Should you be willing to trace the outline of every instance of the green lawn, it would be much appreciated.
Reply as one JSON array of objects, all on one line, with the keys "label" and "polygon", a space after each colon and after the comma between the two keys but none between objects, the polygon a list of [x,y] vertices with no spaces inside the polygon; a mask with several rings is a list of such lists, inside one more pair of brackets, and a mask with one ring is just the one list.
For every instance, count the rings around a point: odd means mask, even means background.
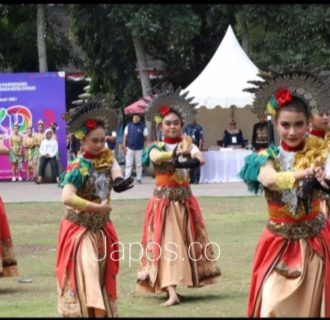
[{"label": "green lawn", "polygon": [[[120,240],[124,245],[125,258],[121,263],[119,278],[119,293],[118,310],[121,317],[235,317],[246,317],[247,302],[253,255],[259,236],[263,230],[266,219],[266,205],[263,197],[233,197],[229,198],[199,197],[207,227],[210,241],[218,243],[221,250],[218,262],[222,272],[221,280],[215,285],[197,289],[179,288],[179,292],[184,295],[185,299],[182,304],[168,308],[159,306],[165,301],[165,296],[142,296],[135,292],[136,274],[138,262],[127,260],[129,243],[141,241],[143,222],[147,200],[113,201],[112,219],[116,227]],[[0,278],[0,317],[57,317],[57,306],[55,260],[58,231],[63,208],[60,203],[22,203],[6,205],[20,273],[20,278]],[[21,277],[32,279],[32,283],[18,283]],[[131,256],[138,257],[139,253],[137,247],[132,252]]]}]

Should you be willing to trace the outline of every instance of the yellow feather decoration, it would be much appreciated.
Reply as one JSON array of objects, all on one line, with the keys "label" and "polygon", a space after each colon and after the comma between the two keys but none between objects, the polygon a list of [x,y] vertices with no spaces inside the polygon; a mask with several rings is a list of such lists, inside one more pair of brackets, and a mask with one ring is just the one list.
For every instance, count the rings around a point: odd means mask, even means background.
[{"label": "yellow feather decoration", "polygon": [[324,165],[328,155],[328,146],[326,141],[317,137],[313,136],[308,136],[306,139],[306,144],[303,150],[296,153],[294,166],[295,170],[301,170],[306,169],[312,166],[322,166]]}]

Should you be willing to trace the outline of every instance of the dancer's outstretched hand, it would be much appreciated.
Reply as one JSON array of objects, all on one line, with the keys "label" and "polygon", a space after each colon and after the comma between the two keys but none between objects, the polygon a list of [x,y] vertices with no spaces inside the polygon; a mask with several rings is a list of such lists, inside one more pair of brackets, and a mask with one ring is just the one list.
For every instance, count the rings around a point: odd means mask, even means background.
[{"label": "dancer's outstretched hand", "polygon": [[322,191],[329,193],[330,192],[329,187],[329,180],[326,179],[326,172],[324,168],[322,167],[315,167],[314,169],[315,177],[321,185],[323,187]]},{"label": "dancer's outstretched hand", "polygon": [[330,194],[330,188],[329,190],[330,181],[326,179],[322,180],[322,182],[321,182],[315,177],[308,177],[303,180],[301,185],[299,186],[297,190],[298,203],[297,210],[300,202],[303,204],[306,214],[310,212],[312,210],[313,190],[320,190],[326,194]]}]

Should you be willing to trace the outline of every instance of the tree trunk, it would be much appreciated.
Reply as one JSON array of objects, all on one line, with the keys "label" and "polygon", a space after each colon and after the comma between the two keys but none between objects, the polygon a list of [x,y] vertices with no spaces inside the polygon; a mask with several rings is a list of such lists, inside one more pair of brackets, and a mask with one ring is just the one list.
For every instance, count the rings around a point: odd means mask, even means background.
[{"label": "tree trunk", "polygon": [[236,15],[235,13],[236,20],[241,30],[241,38],[242,42],[241,45],[246,54],[248,55],[249,47],[249,34],[247,24],[245,11],[249,9],[250,5],[233,5],[236,10]]},{"label": "tree trunk", "polygon": [[46,36],[45,31],[45,5],[43,4],[37,4],[37,43],[38,47],[39,67],[39,72],[46,72],[48,71],[47,62],[46,41],[45,43]]},{"label": "tree trunk", "polygon": [[248,54],[249,48],[249,35],[246,20],[243,18],[241,22],[242,30],[242,47],[246,54]]},{"label": "tree trunk", "polygon": [[138,68],[142,89],[143,97],[147,97],[149,92],[151,89],[151,85],[147,68],[147,61],[141,37],[133,32],[132,37],[136,55]]}]

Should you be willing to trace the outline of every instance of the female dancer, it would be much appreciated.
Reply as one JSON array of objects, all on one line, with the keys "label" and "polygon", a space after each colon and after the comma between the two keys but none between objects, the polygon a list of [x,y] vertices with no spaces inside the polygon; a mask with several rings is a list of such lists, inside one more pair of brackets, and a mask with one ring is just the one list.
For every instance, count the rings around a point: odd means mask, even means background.
[{"label": "female dancer", "polygon": [[[23,158],[23,138],[19,133],[19,128],[18,124],[14,124],[14,130],[10,138],[10,159],[12,164],[12,168],[13,174],[12,181],[16,181],[18,178],[18,181],[22,181],[21,172],[22,172]],[[17,170],[18,172],[18,177],[17,174]]]},{"label": "female dancer", "polygon": [[245,90],[255,93],[254,111],[261,114],[267,108],[275,117],[275,124],[282,142],[279,147],[271,146],[267,150],[248,156],[240,175],[250,188],[257,193],[260,188],[264,189],[268,207],[269,219],[259,241],[255,255],[250,290],[248,312],[249,317],[330,317],[330,223],[321,211],[320,205],[322,198],[319,188],[329,193],[329,188],[324,180],[325,174],[324,167],[328,153],[325,141],[313,136],[306,137],[310,115],[322,112],[329,100],[329,90],[314,76],[299,72],[295,72],[273,77],[267,76],[263,82],[255,83],[258,87]]},{"label": "female dancer", "polygon": [[34,171],[36,180],[37,178],[37,174],[39,170],[39,161],[40,155],[39,151],[41,143],[44,139],[45,137],[44,130],[45,132],[44,123],[41,119],[38,122],[38,127],[37,131],[35,135],[35,141],[36,143],[34,151],[35,151],[35,164]]},{"label": "female dancer", "polygon": [[204,164],[203,156],[197,146],[192,144],[188,137],[182,140],[183,121],[188,121],[195,112],[194,107],[185,97],[173,92],[166,92],[158,95],[149,104],[146,118],[151,119],[155,118],[156,122],[161,123],[164,141],[150,145],[145,151],[143,157],[143,164],[148,167],[150,159],[154,166],[156,174],[156,187],[147,207],[142,240],[142,256],[138,273],[138,282],[137,289],[155,292],[167,291],[168,299],[163,305],[170,306],[180,303],[180,297],[175,289],[180,285],[192,287],[200,287],[206,284],[213,284],[220,275],[220,268],[215,264],[216,257],[211,244],[208,239],[206,228],[198,201],[192,194],[189,182],[189,169]]},{"label": "female dancer", "polygon": [[36,165],[35,160],[36,162],[35,153],[36,140],[33,134],[33,129],[34,128],[30,127],[27,129],[27,133],[23,140],[23,145],[25,149],[25,159],[27,167],[27,173],[26,180],[31,182],[34,178],[34,169]]},{"label": "female dancer", "polygon": [[[330,154],[330,139],[329,118],[329,112],[324,112],[324,113],[312,115],[310,123],[309,134],[315,136],[316,136],[322,139],[325,139],[328,145],[329,152]],[[330,218],[330,200],[328,196],[325,196],[325,198],[321,205],[322,210],[328,219]],[[328,162],[330,165],[329,161]]]},{"label": "female dancer", "polygon": [[119,265],[117,233],[110,219],[110,193],[112,188],[118,193],[132,187],[132,179],[124,180],[119,166],[111,150],[105,148],[105,135],[108,130],[115,127],[115,117],[112,112],[97,101],[89,101],[73,114],[68,113],[66,118],[71,131],[82,142],[84,153],[68,165],[65,173],[61,177],[61,185],[63,189],[62,200],[66,207],[66,212],[61,224],[57,256],[58,295],[58,308],[60,315],[74,317],[117,317],[116,297],[117,299],[116,278]]},{"label": "female dancer", "polygon": [[[11,238],[11,234],[8,221],[5,206],[0,196],[0,277],[11,277],[18,276],[18,272],[17,263],[14,252],[13,247],[12,239]],[[0,155],[9,155],[9,150],[0,142]]]}]

